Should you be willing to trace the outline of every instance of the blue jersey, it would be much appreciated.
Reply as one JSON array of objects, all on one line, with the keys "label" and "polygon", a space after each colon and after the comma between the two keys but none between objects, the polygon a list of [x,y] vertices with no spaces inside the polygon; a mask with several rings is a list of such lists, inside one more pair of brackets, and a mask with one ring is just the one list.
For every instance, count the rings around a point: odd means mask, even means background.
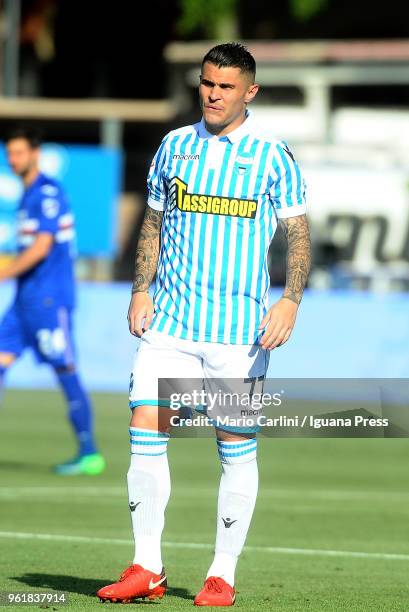
[{"label": "blue jersey", "polygon": [[74,224],[73,216],[62,188],[57,182],[43,174],[39,174],[35,181],[25,190],[18,211],[18,235],[17,239],[19,252],[23,251],[32,245],[39,233],[51,233],[54,238],[53,244],[47,257],[18,278],[16,302],[24,306],[49,305],[63,306],[70,309],[74,306],[74,281],[73,258]]},{"label": "blue jersey", "polygon": [[270,282],[267,263],[267,253],[279,219],[306,214],[304,181],[298,166],[286,143],[277,140],[263,129],[248,115],[245,121],[235,130],[220,138],[208,133],[203,122],[175,130],[166,136],[153,161],[148,178],[149,206],[163,212],[162,239],[154,300],[155,313],[150,329],[187,340],[237,344],[254,344],[260,335],[258,327],[267,310],[267,299]]}]

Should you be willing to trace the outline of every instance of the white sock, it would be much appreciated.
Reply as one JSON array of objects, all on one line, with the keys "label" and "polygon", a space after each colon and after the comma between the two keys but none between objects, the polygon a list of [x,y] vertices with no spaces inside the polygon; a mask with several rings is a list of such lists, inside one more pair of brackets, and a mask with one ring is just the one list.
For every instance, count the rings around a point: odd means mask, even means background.
[{"label": "white sock", "polygon": [[131,462],[127,476],[129,504],[135,544],[135,554],[133,562],[153,572],[160,574],[162,570],[161,545],[161,536],[164,525],[164,514],[169,499],[171,486],[167,452],[167,445],[169,438],[169,434],[155,431],[130,427],[131,441]]},{"label": "white sock", "polygon": [[207,573],[207,577],[213,576],[222,577],[229,585],[234,586],[235,568],[240,554],[243,548],[253,513],[258,489],[258,470],[256,456],[257,442],[255,438],[250,440],[229,442],[217,441],[219,454],[222,464],[222,473],[219,490],[217,516],[217,530],[214,560]]}]

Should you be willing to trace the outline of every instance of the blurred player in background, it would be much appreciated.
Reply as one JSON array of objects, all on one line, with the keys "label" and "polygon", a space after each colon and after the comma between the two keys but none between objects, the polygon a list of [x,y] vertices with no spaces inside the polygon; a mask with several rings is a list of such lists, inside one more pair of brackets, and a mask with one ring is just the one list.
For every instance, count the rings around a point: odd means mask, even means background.
[{"label": "blurred player in background", "polygon": [[[130,332],[141,337],[131,378],[130,406],[133,411],[131,422],[131,462],[128,474],[128,491],[135,545],[134,564],[124,572],[119,581],[98,591],[99,598],[114,601],[130,601],[137,597],[162,597],[166,590],[166,577],[161,558],[161,536],[164,525],[164,516],[171,489],[167,453],[171,419],[175,412],[166,407],[158,397],[157,378],[236,379],[251,397],[255,384],[264,380],[270,351],[286,342],[292,331],[310,267],[310,238],[305,212],[304,184],[299,168],[287,146],[257,125],[246,107],[257,94],[254,58],[241,44],[230,43],[214,47],[203,59],[199,90],[203,118],[199,123],[175,130],[165,137],[152,163],[148,180],[148,205],[137,248],[132,300],[128,315]],[[193,602],[199,606],[231,606],[235,600],[235,568],[246,539],[257,496],[258,482],[256,427],[244,432],[216,426],[217,446],[222,468],[218,501],[215,555],[202,589]],[[268,309],[267,301],[270,282],[266,260],[268,248],[279,222],[285,232],[288,248],[286,284],[282,298]],[[156,271],[158,275],[153,303],[148,291]]]},{"label": "blurred player in background", "polygon": [[73,262],[73,248],[75,233],[73,217],[69,205],[60,185],[54,180],[41,173],[39,169],[41,135],[32,129],[19,127],[9,133],[6,143],[8,160],[12,171],[21,178],[24,184],[24,191],[18,211],[18,255],[5,267],[0,269],[0,280],[17,279],[17,286],[13,303],[0,321],[0,389],[4,382],[5,373],[26,348],[32,348],[38,360],[48,364],[53,368],[68,405],[68,415],[78,442],[78,455],[72,460],[55,466],[55,471],[62,475],[87,474],[92,475],[101,473],[105,466],[105,460],[97,450],[94,439],[92,405],[76,371],[72,334],[72,316],[75,300],[75,288]]}]

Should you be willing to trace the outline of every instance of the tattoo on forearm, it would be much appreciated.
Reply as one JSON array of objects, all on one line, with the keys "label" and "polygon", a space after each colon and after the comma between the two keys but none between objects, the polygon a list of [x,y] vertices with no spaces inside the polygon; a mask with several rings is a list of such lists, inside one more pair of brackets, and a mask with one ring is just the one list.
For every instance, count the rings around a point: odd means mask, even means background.
[{"label": "tattoo on forearm", "polygon": [[160,239],[160,234],[163,215],[163,211],[158,211],[153,209],[148,206],[145,215],[140,234],[137,246],[135,258],[134,281],[133,279],[132,293],[147,291],[154,277],[157,267],[159,257]]},{"label": "tattoo on forearm", "polygon": [[286,235],[288,247],[287,260],[286,285],[283,296],[297,304],[301,302],[304,289],[306,285],[311,264],[311,243],[308,222],[305,215],[301,215],[280,220],[280,225]]}]

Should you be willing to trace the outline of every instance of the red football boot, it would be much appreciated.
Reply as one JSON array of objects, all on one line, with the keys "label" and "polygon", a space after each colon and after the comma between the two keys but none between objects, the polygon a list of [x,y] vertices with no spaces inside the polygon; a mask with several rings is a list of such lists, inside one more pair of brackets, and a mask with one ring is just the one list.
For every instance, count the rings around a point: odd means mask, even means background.
[{"label": "red football boot", "polygon": [[201,591],[195,596],[194,604],[198,606],[232,606],[235,601],[235,589],[228,584],[225,580],[220,577],[210,577],[207,578]]},{"label": "red football boot", "polygon": [[133,599],[147,597],[152,600],[158,597],[162,598],[166,591],[167,583],[164,567],[160,575],[145,569],[140,565],[135,564],[126,569],[121,575],[119,581],[110,585],[103,587],[97,592],[97,596],[104,601],[108,600],[114,602],[131,603]]}]

